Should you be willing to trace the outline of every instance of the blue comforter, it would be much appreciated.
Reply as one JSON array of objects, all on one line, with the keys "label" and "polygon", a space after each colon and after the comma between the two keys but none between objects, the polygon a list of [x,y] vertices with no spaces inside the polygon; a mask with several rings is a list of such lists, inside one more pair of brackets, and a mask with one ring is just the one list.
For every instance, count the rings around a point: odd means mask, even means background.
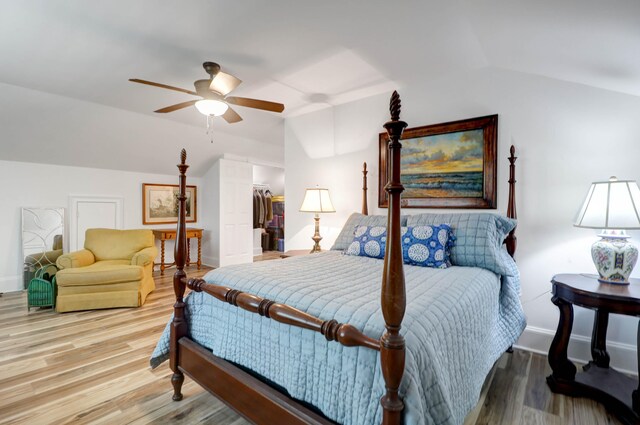
[{"label": "blue comforter", "polygon": [[[406,339],[406,367],[401,389],[405,404],[405,424],[461,424],[478,399],[482,384],[495,361],[515,342],[524,329],[525,321],[518,295],[519,281],[517,270],[509,256],[503,258],[516,277],[501,277],[487,270],[473,267],[452,267],[443,270],[404,265],[408,305],[401,330]],[[335,342],[329,342],[320,334],[278,323],[221,302],[204,293],[189,293],[186,303],[192,339],[211,350],[215,355],[249,368],[286,389],[292,397],[313,404],[331,419],[343,424],[376,424],[381,422],[380,397],[385,393],[378,352],[366,348],[344,347]],[[380,306],[380,292],[383,261],[364,257],[347,256],[335,251],[320,254],[220,268],[207,274],[205,278],[208,282],[228,286],[298,308],[324,320],[332,319],[353,325],[372,338],[380,338],[385,328]],[[151,358],[152,368],[168,358],[168,325]]]}]

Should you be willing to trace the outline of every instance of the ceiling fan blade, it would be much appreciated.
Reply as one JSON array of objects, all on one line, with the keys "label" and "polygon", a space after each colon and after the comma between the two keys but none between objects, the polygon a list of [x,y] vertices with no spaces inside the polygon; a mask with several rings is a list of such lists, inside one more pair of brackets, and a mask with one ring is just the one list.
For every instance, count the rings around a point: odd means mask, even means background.
[{"label": "ceiling fan blade", "polygon": [[225,96],[239,86],[242,81],[234,76],[223,72],[219,71],[212,80],[210,85],[210,89],[215,91],[219,93],[223,96]]},{"label": "ceiling fan blade", "polygon": [[188,107],[194,105],[200,99],[198,99],[194,100],[188,101],[173,105],[154,111],[154,112],[159,113],[166,113],[171,112]]},{"label": "ceiling fan blade", "polygon": [[249,98],[229,96],[224,99],[228,102],[235,105],[247,107],[269,111],[274,112],[282,112],[284,109],[284,105],[279,103]]},{"label": "ceiling fan blade", "polygon": [[197,93],[193,91],[176,87],[171,86],[159,83],[138,79],[129,79],[129,81],[142,84],[153,86],[166,89],[172,90],[189,94],[196,95],[197,97]]},{"label": "ceiling fan blade", "polygon": [[242,119],[238,113],[234,110],[230,107],[229,107],[225,113],[221,116],[226,120],[226,122],[230,124],[242,121]]}]

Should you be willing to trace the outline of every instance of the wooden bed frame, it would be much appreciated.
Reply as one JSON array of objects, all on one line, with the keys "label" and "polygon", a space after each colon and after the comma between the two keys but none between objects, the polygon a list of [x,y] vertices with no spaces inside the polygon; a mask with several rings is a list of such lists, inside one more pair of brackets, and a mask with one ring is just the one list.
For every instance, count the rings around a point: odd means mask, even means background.
[{"label": "wooden bed frame", "polygon": [[[388,240],[385,253],[381,295],[381,303],[386,329],[380,340],[370,338],[351,325],[339,323],[335,320],[323,320],[289,306],[231,288],[207,283],[201,279],[188,279],[184,270],[187,246],[185,217],[186,183],[186,151],[182,149],[179,170],[179,214],[175,252],[176,270],[173,281],[175,294],[174,317],[170,327],[170,366],[172,370],[173,400],[182,400],[181,388],[186,374],[248,420],[256,424],[334,424],[308,406],[289,397],[237,366],[220,358],[190,339],[184,311],[185,305],[183,299],[186,287],[198,292],[205,292],[220,300],[275,321],[321,333],[329,341],[336,341],[345,346],[360,346],[379,351],[382,372],[386,385],[386,392],[381,399],[384,425],[397,425],[401,424],[404,405],[398,391],[403,376],[405,359],[405,341],[400,331],[406,305],[400,223],[402,186],[400,176],[401,135],[407,123],[400,120],[401,101],[398,92],[393,92],[390,103],[391,120],[383,125],[389,135],[390,180],[385,188],[390,198],[388,210]],[[515,202],[514,149],[512,145],[510,158],[509,199],[507,216],[516,218]],[[367,214],[367,171],[365,162],[363,173],[363,214]],[[504,241],[509,252],[513,256],[516,246],[515,228]]]}]

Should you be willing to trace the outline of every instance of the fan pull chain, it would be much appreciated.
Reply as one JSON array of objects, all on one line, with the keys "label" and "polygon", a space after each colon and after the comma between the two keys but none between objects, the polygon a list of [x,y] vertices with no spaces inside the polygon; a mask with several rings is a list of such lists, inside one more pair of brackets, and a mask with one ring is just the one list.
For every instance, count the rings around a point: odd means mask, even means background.
[{"label": "fan pull chain", "polygon": [[207,118],[207,129],[206,134],[209,135],[210,141],[212,144],[213,142],[213,122],[214,116],[210,115],[208,115]]}]

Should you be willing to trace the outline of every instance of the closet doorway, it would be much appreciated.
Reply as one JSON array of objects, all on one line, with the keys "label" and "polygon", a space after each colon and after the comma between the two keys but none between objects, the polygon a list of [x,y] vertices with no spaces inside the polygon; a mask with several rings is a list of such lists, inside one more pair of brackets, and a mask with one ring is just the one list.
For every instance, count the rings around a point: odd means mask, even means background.
[{"label": "closet doorway", "polygon": [[284,251],[284,230],[285,226],[284,211],[284,177],[285,179],[284,168],[266,165],[253,165],[253,255],[257,256],[270,251]]}]

